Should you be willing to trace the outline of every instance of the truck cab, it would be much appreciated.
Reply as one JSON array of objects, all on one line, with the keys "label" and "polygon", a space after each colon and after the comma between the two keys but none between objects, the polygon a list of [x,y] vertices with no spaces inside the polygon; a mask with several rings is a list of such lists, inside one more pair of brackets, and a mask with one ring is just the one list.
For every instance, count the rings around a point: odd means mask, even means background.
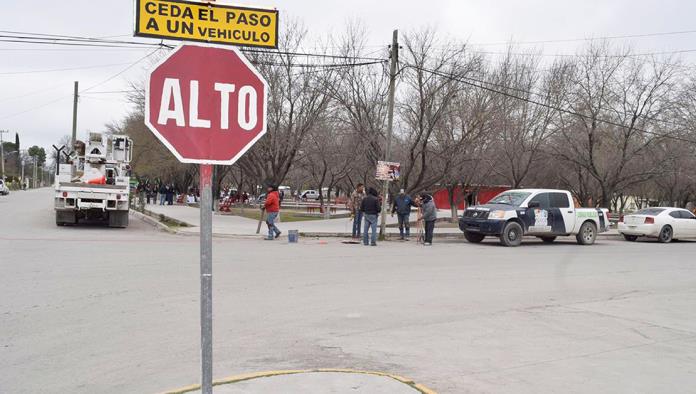
[{"label": "truck cab", "polygon": [[487,236],[497,236],[504,246],[516,246],[520,244],[524,235],[536,236],[546,242],[552,242],[559,236],[575,235],[578,244],[587,245],[594,243],[597,233],[606,231],[608,227],[608,210],[598,208],[576,208],[571,193],[565,190],[543,189],[517,189],[504,192],[491,199],[487,204],[469,207],[464,212],[459,221],[459,226],[468,242],[479,243]]}]

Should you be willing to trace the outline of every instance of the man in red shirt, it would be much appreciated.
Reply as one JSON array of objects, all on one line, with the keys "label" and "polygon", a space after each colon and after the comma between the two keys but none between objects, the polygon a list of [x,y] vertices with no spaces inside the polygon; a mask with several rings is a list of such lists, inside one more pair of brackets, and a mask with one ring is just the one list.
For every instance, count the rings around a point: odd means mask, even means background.
[{"label": "man in red shirt", "polygon": [[273,240],[277,238],[281,235],[281,232],[274,223],[279,214],[280,206],[280,201],[277,187],[273,186],[267,186],[267,192],[266,199],[264,204],[264,208],[267,214],[266,221],[268,228],[268,236],[265,240]]}]

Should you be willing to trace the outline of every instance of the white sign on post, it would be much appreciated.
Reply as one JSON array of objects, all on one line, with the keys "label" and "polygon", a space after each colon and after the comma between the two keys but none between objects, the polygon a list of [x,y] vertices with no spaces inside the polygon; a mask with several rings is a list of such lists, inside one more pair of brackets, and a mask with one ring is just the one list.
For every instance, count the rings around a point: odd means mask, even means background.
[{"label": "white sign on post", "polygon": [[400,163],[392,162],[378,161],[377,165],[376,174],[376,179],[384,181],[395,181],[399,180],[400,176]]}]

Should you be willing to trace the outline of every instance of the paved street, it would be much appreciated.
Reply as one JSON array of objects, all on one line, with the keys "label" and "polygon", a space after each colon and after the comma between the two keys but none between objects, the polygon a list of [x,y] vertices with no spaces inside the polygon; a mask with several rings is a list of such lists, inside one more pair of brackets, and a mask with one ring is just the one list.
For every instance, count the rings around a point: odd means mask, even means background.
[{"label": "paved street", "polygon": [[[215,378],[251,372],[288,369],[347,368],[387,372],[408,377],[441,393],[517,393],[572,392],[584,393],[685,392],[696,386],[696,241],[665,244],[600,239],[595,246],[579,247],[572,238],[547,246],[532,240],[518,248],[501,248],[494,239],[477,246],[457,241],[437,243],[429,249],[412,243],[384,242],[376,248],[342,244],[337,239],[303,240],[297,245],[246,238],[214,240],[214,324]],[[0,393],[154,393],[199,382],[199,320],[198,237],[166,234],[133,217],[128,229],[110,229],[97,226],[55,227],[49,188],[0,196]]]}]

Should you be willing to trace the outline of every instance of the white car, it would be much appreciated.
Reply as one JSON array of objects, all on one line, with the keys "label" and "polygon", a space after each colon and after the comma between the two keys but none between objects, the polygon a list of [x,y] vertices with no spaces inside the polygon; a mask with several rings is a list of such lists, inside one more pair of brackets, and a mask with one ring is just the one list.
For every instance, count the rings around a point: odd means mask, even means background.
[{"label": "white car", "polygon": [[657,238],[659,242],[668,243],[674,239],[689,238],[696,237],[696,217],[686,209],[666,207],[652,207],[639,210],[629,215],[624,216],[618,223],[618,232],[623,235],[627,241],[634,241],[641,236]]},{"label": "white car", "polygon": [[300,195],[300,197],[303,201],[310,200],[319,200],[319,192],[316,190],[305,190],[307,191],[303,191]]},{"label": "white car", "polygon": [[0,195],[7,195],[9,194],[9,190],[4,181],[5,180],[0,179]]}]

